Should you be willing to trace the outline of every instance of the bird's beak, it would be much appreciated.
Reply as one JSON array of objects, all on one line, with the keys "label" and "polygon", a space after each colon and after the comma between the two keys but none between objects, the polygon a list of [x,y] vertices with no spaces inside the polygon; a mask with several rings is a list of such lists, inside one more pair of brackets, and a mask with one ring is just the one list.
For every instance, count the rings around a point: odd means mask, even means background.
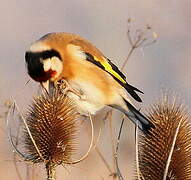
[{"label": "bird's beak", "polygon": [[41,84],[43,88],[49,95],[53,95],[53,94],[55,87],[54,82],[50,82],[48,79],[46,82],[42,82]]},{"label": "bird's beak", "polygon": [[49,87],[49,80],[46,81],[41,83],[42,86],[47,93],[49,93],[50,88]]}]

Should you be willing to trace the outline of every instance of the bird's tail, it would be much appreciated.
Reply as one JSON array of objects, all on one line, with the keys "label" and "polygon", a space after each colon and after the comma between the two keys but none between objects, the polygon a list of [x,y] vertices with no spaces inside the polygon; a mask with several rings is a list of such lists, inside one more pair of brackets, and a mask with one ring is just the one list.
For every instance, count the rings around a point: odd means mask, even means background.
[{"label": "bird's tail", "polygon": [[148,119],[149,118],[147,118],[131,104],[126,100],[124,99],[125,102],[128,108],[128,111],[123,111],[127,117],[141,129],[144,133],[148,133],[151,127],[155,127],[154,126]]}]

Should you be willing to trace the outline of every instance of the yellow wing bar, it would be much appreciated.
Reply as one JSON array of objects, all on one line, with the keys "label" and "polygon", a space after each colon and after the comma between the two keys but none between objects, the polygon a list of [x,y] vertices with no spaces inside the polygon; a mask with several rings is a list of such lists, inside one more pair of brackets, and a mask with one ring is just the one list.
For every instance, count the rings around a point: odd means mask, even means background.
[{"label": "yellow wing bar", "polygon": [[113,75],[113,76],[119,80],[123,83],[126,84],[126,81],[123,79],[125,78],[123,78],[114,70],[109,62],[105,59],[105,61],[101,61],[96,57],[94,55],[94,60],[98,61],[104,68],[105,70],[106,71]]}]

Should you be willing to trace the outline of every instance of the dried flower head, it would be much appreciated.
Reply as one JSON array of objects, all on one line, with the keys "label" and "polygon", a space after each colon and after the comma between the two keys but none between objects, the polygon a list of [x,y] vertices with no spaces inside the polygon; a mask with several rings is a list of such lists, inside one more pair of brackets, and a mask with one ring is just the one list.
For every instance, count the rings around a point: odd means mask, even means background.
[{"label": "dried flower head", "polygon": [[63,94],[58,93],[56,89],[52,95],[44,94],[37,98],[35,98],[33,103],[26,118],[27,127],[25,127],[25,145],[27,153],[27,159],[35,163],[44,162],[50,162],[55,166],[64,163],[71,163],[71,156],[74,152],[75,148],[77,131],[79,126],[77,119],[77,112],[73,103],[68,97]]},{"label": "dried flower head", "polygon": [[175,102],[171,104],[168,98],[162,102],[155,105],[150,109],[149,117],[154,124],[156,129],[152,129],[150,134],[148,135],[141,134],[139,137],[139,142],[138,146],[139,152],[139,160],[138,162],[139,166],[137,179],[154,180],[191,180],[191,126],[188,122],[188,115],[185,111],[182,106]]}]

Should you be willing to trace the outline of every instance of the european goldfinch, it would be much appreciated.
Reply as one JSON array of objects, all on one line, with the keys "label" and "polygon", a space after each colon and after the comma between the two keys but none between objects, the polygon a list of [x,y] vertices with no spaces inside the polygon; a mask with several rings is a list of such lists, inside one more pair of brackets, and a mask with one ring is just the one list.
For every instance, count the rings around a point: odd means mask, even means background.
[{"label": "european goldfinch", "polygon": [[[143,92],[127,83],[126,78],[122,72],[94,46],[86,40],[78,35],[67,33],[49,33],[33,43],[27,51],[25,55],[26,64],[28,72],[32,79],[39,82],[47,88],[48,82],[56,83],[64,80],[74,91],[69,92],[68,95],[76,104],[80,113],[85,114],[89,113],[94,114],[105,106],[110,106],[119,110],[125,114],[128,118],[138,125],[139,128],[145,132],[149,130],[152,125],[146,117],[131,104],[126,93],[126,90],[136,101],[141,102],[141,98],[137,95],[136,91],[141,93]],[[73,92],[80,92],[81,97],[76,93]]]}]

